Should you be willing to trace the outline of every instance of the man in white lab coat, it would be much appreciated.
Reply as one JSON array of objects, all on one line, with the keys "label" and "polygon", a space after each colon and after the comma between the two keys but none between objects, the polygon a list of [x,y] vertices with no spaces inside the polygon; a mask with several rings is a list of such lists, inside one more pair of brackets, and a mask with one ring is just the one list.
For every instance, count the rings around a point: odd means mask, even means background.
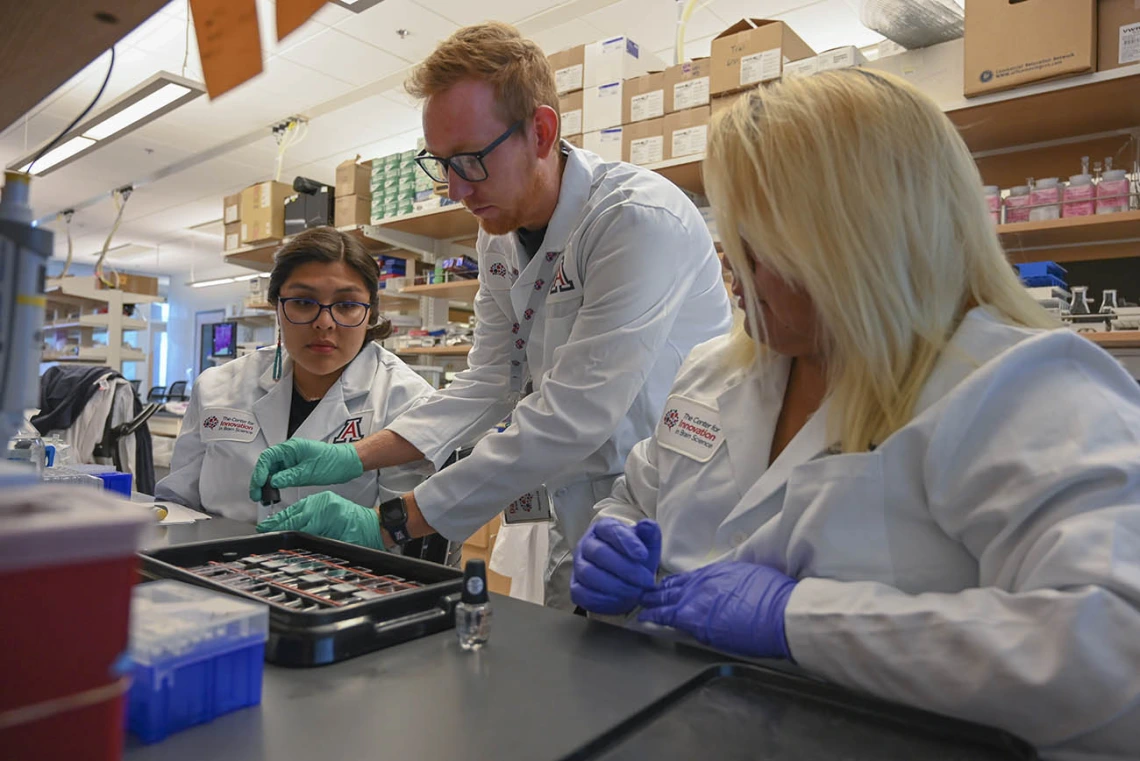
[{"label": "man in white lab coat", "polygon": [[[256,492],[269,477],[275,486],[340,482],[368,470],[424,459],[439,467],[453,451],[510,414],[510,427],[481,440],[470,455],[379,512],[381,523],[397,540],[436,531],[453,540],[464,539],[506,507],[509,517],[552,518],[545,578],[545,604],[568,608],[569,554],[590,521],[592,505],[607,496],[632,446],[651,434],[677,370],[692,346],[728,331],[732,319],[718,259],[702,215],[679,189],[655,173],[625,163],[610,163],[560,141],[554,74],[541,50],[510,27],[491,23],[462,29],[439,46],[409,79],[409,92],[425,100],[423,119],[427,148],[416,160],[432,177],[449,182],[449,195],[479,217],[481,230],[477,246],[481,284],[475,303],[477,326],[468,367],[448,389],[434,395],[379,433],[349,447],[292,441],[264,452],[250,484]],[[304,501],[290,508],[275,527],[343,525],[344,521],[313,521]]]}]

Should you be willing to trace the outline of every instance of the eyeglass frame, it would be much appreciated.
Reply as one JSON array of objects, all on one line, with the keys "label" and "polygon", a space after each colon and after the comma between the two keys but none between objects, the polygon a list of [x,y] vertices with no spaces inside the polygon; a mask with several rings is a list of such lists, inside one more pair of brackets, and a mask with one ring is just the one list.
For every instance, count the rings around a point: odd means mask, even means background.
[{"label": "eyeglass frame", "polygon": [[[344,328],[356,328],[363,324],[367,321],[372,305],[368,303],[348,300],[334,302],[329,304],[323,304],[316,300],[308,297],[279,297],[278,302],[281,306],[282,315],[293,325],[311,325],[319,319],[323,311],[328,310],[330,317],[337,326]],[[300,322],[294,320],[287,315],[287,302],[305,301],[315,303],[318,307],[318,311],[314,318],[308,321]],[[347,304],[361,306],[365,308],[364,314],[360,322],[353,325],[348,325],[341,322],[334,315],[332,307]]]},{"label": "eyeglass frame", "polygon": [[[473,152],[460,152],[448,157],[441,157],[430,154],[425,147],[415,158],[416,163],[427,176],[436,182],[447,182],[448,180],[438,180],[428,169],[424,163],[424,159],[430,159],[454,171],[465,182],[476,183],[486,181],[489,177],[489,173],[485,164],[484,160],[490,153],[524,125],[524,120],[519,120],[482,150]],[[478,162],[484,173],[484,178],[477,180],[469,179],[459,167],[453,162],[458,157],[474,157]]]}]

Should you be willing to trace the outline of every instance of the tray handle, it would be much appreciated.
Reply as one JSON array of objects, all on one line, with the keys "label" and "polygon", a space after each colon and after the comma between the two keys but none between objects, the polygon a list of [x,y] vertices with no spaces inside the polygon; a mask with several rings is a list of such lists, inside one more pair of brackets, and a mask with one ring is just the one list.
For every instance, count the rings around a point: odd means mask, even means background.
[{"label": "tray handle", "polygon": [[381,635],[393,630],[398,630],[403,627],[407,626],[426,625],[435,623],[441,620],[449,619],[451,615],[450,611],[438,607],[427,611],[418,612],[405,616],[374,623],[373,627],[376,634]]}]

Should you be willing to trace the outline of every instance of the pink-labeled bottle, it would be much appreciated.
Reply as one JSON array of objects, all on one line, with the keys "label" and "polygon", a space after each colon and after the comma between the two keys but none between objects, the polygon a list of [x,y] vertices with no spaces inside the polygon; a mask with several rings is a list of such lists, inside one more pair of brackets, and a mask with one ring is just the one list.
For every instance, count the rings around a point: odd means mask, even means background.
[{"label": "pink-labeled bottle", "polygon": [[1030,189],[1028,185],[1012,187],[1005,201],[1005,220],[1006,224],[1029,221]]},{"label": "pink-labeled bottle", "polygon": [[1096,214],[1106,214],[1127,211],[1129,207],[1129,183],[1126,171],[1117,169],[1104,172],[1097,189]]},{"label": "pink-labeled bottle", "polygon": [[1058,178],[1046,178],[1038,181],[1031,191],[1030,196],[1030,210],[1029,217],[1030,221],[1039,221],[1059,219],[1061,215],[1061,191]]},{"label": "pink-labeled bottle", "polygon": [[985,186],[983,187],[986,202],[992,219],[995,224],[999,224],[1001,220],[1001,205],[1000,190],[998,186]]},{"label": "pink-labeled bottle", "polygon": [[1091,175],[1085,173],[1078,175],[1074,175],[1069,178],[1069,184],[1064,190],[1064,204],[1062,210],[1062,216],[1066,218],[1073,217],[1089,216],[1094,214],[1094,204],[1095,188],[1093,184]]}]

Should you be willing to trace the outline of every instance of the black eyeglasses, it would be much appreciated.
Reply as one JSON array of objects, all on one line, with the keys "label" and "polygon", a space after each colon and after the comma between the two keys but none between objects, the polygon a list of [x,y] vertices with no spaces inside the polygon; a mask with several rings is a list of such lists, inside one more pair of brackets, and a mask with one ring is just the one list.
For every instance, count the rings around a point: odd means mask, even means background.
[{"label": "black eyeglasses", "polygon": [[523,121],[519,120],[481,151],[456,154],[450,157],[438,157],[427,153],[426,149],[422,150],[415,159],[420,168],[434,181],[442,183],[448,182],[448,169],[452,169],[463,180],[469,182],[480,182],[486,180],[488,176],[484,160],[491,152],[523,125]]},{"label": "black eyeglasses", "polygon": [[361,325],[367,317],[371,304],[352,301],[342,301],[329,304],[322,304],[313,299],[298,297],[283,297],[278,299],[285,317],[292,324],[302,325],[311,324],[318,319],[322,311],[327,310],[335,323],[341,327],[352,328]]}]

